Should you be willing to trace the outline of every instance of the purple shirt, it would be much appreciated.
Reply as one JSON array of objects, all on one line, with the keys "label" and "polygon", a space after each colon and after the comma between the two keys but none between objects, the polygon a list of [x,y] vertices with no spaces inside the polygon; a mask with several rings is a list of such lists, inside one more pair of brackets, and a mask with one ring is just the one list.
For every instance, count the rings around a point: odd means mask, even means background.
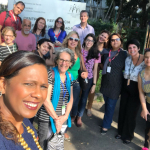
[{"label": "purple shirt", "polygon": [[88,79],[94,78],[93,77],[93,68],[95,63],[101,63],[101,58],[100,53],[98,56],[100,57],[98,59],[94,59],[96,58],[88,60],[88,62],[86,62],[86,58],[88,54],[88,51],[87,51],[83,49],[81,51],[82,53],[85,66],[88,72]]},{"label": "purple shirt", "polygon": [[17,36],[15,40],[16,45],[17,43],[18,49],[19,50],[24,50],[29,51],[36,50],[36,39],[34,35],[35,34],[29,33],[29,35],[27,37],[23,36],[21,31],[16,31]]},{"label": "purple shirt", "polygon": [[73,31],[75,31],[79,34],[81,45],[82,46],[84,39],[85,38],[87,34],[92,33],[95,35],[95,33],[94,28],[90,25],[88,23],[85,29],[81,28],[81,25],[79,24],[74,26],[73,27]]}]

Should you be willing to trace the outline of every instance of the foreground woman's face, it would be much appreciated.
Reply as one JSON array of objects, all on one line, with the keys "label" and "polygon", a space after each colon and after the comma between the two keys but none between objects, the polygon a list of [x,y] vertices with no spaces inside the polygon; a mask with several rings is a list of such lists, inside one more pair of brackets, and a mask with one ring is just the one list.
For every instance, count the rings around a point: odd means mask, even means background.
[{"label": "foreground woman's face", "polygon": [[48,77],[46,68],[42,65],[34,64],[36,65],[34,65],[27,67],[24,68],[19,71],[18,75],[15,76],[5,82],[5,95],[4,102],[8,109],[12,114],[13,115],[18,116],[25,118],[30,118],[34,117],[38,110],[41,106],[46,98],[47,94],[48,82]]}]

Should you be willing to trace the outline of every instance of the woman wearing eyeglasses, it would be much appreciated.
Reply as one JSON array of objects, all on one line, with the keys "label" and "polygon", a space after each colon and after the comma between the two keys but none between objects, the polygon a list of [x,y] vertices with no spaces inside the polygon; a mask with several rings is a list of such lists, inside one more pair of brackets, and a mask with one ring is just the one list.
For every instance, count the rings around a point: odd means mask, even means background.
[{"label": "woman wearing eyeglasses", "polygon": [[[79,99],[80,91],[80,87],[78,79],[78,70],[80,69],[81,61],[82,61],[83,66],[83,70],[85,70],[85,72],[82,72],[81,76],[85,79],[86,77],[87,79],[88,73],[83,62],[83,58],[81,52],[81,46],[78,33],[74,31],[71,31],[66,37],[63,43],[63,47],[66,47],[70,49],[74,52],[75,56],[75,63],[72,67],[72,68],[68,70],[73,76],[74,77],[73,92],[73,104],[71,112],[71,116],[72,122],[74,122],[76,118],[77,117],[77,121],[79,120],[80,122],[81,118],[79,116],[78,118],[77,116],[78,108]],[[66,140],[70,138],[69,137],[67,134],[65,136]]]},{"label": "woman wearing eyeglasses", "polygon": [[13,43],[14,39],[15,39],[16,35],[14,28],[12,27],[6,26],[8,27],[6,27],[2,30],[2,34],[4,41],[5,42],[1,43],[0,48],[0,64],[1,66],[1,62],[9,55],[16,51],[17,51],[17,45]]},{"label": "woman wearing eyeglasses", "polygon": [[46,32],[46,21],[43,17],[39,17],[39,19],[38,17],[33,28],[32,32],[35,36],[36,38],[36,42],[37,44],[39,40],[44,38],[49,39],[49,37],[47,33]]},{"label": "woman wearing eyeglasses", "polygon": [[64,20],[60,17],[58,17],[55,21],[54,28],[49,29],[48,34],[50,38],[50,40],[54,43],[55,47],[61,47],[62,45],[62,43],[65,38],[67,34],[65,30]]},{"label": "woman wearing eyeglasses", "polygon": [[139,55],[140,45],[140,44],[138,40],[134,39],[127,41],[126,47],[128,50],[128,54],[130,55],[126,58],[125,63],[124,77],[121,95],[120,108],[119,112],[118,125],[118,134],[114,137],[117,139],[122,139],[124,144],[129,144],[133,138],[134,136],[134,131],[136,124],[136,118],[140,105],[139,93],[138,88],[138,76],[139,72],[143,69],[144,65],[144,60],[143,62],[144,56],[140,54]]},{"label": "woman wearing eyeglasses", "polygon": [[115,33],[110,36],[108,45],[109,49],[109,54],[105,55],[104,58],[104,64],[102,74],[102,78],[101,87],[100,91],[103,95],[105,103],[105,114],[103,120],[101,131],[102,136],[103,135],[106,134],[108,130],[111,126],[113,116],[116,104],[119,97],[121,91],[123,75],[123,71],[125,66],[125,60],[127,56],[127,52],[125,51],[121,48],[123,43],[123,42],[120,35],[117,33]]},{"label": "woman wearing eyeglasses", "polygon": [[[67,69],[71,68],[75,61],[74,58],[74,52],[67,48],[61,50],[56,53],[55,62],[56,67],[55,67],[51,70],[48,73],[48,79],[49,85],[48,90],[48,94],[43,106],[40,109],[37,114],[39,120],[38,124],[38,128],[39,142],[42,148],[45,150],[46,148],[51,150],[56,150],[61,149],[59,150],[64,150],[64,134],[65,130],[67,127],[71,127],[71,121],[70,112],[72,107],[73,101],[73,93],[72,95],[73,86],[72,88],[73,82],[73,78],[70,73],[68,73]],[[54,136],[52,140],[47,143],[47,137],[48,139],[53,132]],[[50,129],[51,131],[48,130]]]},{"label": "woman wearing eyeglasses", "polygon": [[84,61],[85,66],[88,72],[88,84],[86,89],[82,89],[82,93],[80,97],[80,101],[78,109],[77,118],[78,118],[77,122],[77,126],[80,127],[82,126],[82,122],[81,119],[83,115],[86,106],[88,95],[89,93],[93,93],[95,92],[97,77],[98,63],[102,62],[101,61],[101,57],[97,48],[96,38],[95,38],[94,34],[90,33],[85,38],[82,45],[83,49],[81,50]]}]

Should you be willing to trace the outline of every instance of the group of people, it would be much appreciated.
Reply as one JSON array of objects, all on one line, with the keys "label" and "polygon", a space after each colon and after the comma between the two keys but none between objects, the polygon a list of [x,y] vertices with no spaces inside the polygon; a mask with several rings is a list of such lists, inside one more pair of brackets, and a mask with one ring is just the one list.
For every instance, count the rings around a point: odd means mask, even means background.
[{"label": "group of people", "polygon": [[[127,51],[123,49],[123,40],[118,33],[114,33],[104,30],[95,38],[94,28],[87,23],[89,13],[85,10],[81,11],[80,16],[81,23],[73,27],[73,31],[66,33],[63,18],[59,17],[55,20],[54,27],[48,30],[46,34],[46,21],[43,17],[39,17],[31,31],[31,21],[27,19],[22,20],[18,15],[24,10],[25,5],[22,1],[18,1],[14,6],[13,10],[2,12],[0,16],[0,96],[0,149],[7,150],[5,149],[18,150],[24,149],[28,150],[33,149],[55,150],[64,149],[64,140],[71,140],[67,133],[68,129],[74,121],[77,127],[82,127],[82,119],[87,103],[87,117],[92,115],[91,109],[94,98],[96,85],[99,75],[100,69],[102,72],[102,77],[100,91],[103,95],[105,103],[105,112],[100,131],[102,135],[106,134],[111,125],[116,104],[120,96],[120,108],[118,118],[118,134],[114,137],[117,139],[122,139],[124,144],[129,144],[134,136],[134,130],[136,126],[136,117],[141,104],[142,108],[141,116],[146,120],[145,141],[143,150],[148,150],[148,134],[150,127],[150,99],[150,50],[146,49],[144,55],[139,53],[140,47],[139,41],[135,39],[128,40],[126,47]],[[38,119],[38,135],[32,124],[35,115]],[[86,80],[86,88],[81,88],[80,83],[79,76]],[[25,118],[32,118],[30,121]]]}]

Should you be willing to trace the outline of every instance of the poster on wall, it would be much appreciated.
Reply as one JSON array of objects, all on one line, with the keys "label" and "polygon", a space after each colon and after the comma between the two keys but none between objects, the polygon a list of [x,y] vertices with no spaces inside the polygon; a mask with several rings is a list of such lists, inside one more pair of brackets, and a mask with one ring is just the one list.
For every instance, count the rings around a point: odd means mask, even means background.
[{"label": "poster on wall", "polygon": [[[36,20],[38,17],[42,17],[46,19],[46,26],[47,24],[46,30],[47,30],[54,27],[55,20],[59,17],[62,17],[65,23],[65,29],[67,33],[71,31],[73,26],[80,23],[80,13],[81,11],[86,9],[86,3],[74,2],[68,1],[50,0],[22,0],[25,4],[25,8],[23,12],[19,16],[23,19],[28,19],[30,20],[32,24],[32,29],[34,25]],[[8,10],[10,10],[12,9],[14,4],[20,0],[8,0]]]}]

